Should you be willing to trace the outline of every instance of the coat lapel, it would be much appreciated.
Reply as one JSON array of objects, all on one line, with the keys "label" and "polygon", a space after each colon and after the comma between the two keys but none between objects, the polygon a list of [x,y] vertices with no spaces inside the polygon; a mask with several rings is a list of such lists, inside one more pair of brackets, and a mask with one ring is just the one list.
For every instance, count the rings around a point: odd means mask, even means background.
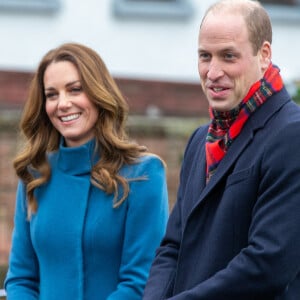
[{"label": "coat lapel", "polygon": [[206,186],[202,186],[202,182],[205,183],[205,179],[203,181],[203,176],[205,178],[205,168],[206,164],[205,159],[205,147],[204,143],[201,143],[201,156],[200,167],[203,171],[201,172],[200,181],[196,186],[200,187],[202,192],[195,203],[193,208],[191,212],[201,203],[205,200],[207,196],[216,186],[220,181],[230,170],[230,169],[247,146],[252,140],[256,131],[260,128],[264,127],[266,122],[289,100],[289,96],[284,88],[282,91],[278,93],[273,96],[263,105],[249,118],[244,127],[239,135],[232,144],[228,152],[224,157],[220,163],[216,172],[212,177]]},{"label": "coat lapel", "polygon": [[[214,188],[222,178],[226,175],[237,159],[253,138],[253,131],[254,129],[250,126],[245,126],[242,131],[236,139],[232,144],[228,152],[224,157],[220,163],[216,172],[212,177],[206,186],[201,195],[200,199],[204,199]],[[249,125],[249,121],[247,125]]]},{"label": "coat lapel", "polygon": [[197,203],[202,192],[205,188],[206,184],[206,162],[205,147],[205,143],[208,126],[206,128],[200,128],[204,130],[202,130],[200,135],[196,135],[193,139],[193,144],[191,147],[191,153],[188,154],[188,157],[192,160],[186,163],[185,164],[185,169],[183,170],[183,174],[188,177],[182,178],[182,182],[183,181],[188,178],[188,183],[186,183],[189,189],[185,192],[189,200],[189,207],[191,208]]}]

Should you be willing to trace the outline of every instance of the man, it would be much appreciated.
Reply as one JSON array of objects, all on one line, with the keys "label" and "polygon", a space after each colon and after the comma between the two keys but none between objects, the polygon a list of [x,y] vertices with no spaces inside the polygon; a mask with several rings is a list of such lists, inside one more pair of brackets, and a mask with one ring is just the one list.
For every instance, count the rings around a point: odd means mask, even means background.
[{"label": "man", "polygon": [[227,0],[214,4],[205,15],[200,27],[198,50],[199,56],[198,66],[202,87],[209,102],[211,121],[209,125],[197,129],[188,141],[181,172],[177,201],[170,216],[166,233],[153,263],[143,300],[171,299],[176,300],[281,300],[300,299],[300,109],[291,99],[283,85],[279,70],[271,61],[272,29],[268,15],[258,2],[247,0]]}]

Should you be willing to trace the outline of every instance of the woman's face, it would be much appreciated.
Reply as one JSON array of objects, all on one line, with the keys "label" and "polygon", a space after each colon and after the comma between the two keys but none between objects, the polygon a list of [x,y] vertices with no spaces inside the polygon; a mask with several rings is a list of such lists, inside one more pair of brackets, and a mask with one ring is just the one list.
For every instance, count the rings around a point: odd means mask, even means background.
[{"label": "woman's face", "polygon": [[46,69],[44,75],[44,81],[46,104],[46,112],[52,124],[60,133],[64,137],[66,145],[69,147],[79,146],[85,143],[94,137],[94,128],[100,113],[97,108],[88,98],[86,94],[83,90],[78,71],[74,64],[68,61],[52,62]]}]

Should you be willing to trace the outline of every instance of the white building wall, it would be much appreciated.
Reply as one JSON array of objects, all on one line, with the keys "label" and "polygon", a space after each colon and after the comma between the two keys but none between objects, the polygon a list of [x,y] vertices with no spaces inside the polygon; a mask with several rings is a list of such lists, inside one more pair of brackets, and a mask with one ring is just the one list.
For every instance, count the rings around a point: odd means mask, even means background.
[{"label": "white building wall", "polygon": [[[197,38],[199,25],[202,15],[212,0],[201,1],[197,0],[191,0],[194,11],[193,16],[187,20],[127,20],[116,18],[112,13],[112,0],[61,0],[61,7],[58,12],[52,15],[33,13],[11,12],[0,12],[0,69],[7,70],[33,71],[36,67],[43,54],[51,48],[55,47],[62,43],[71,41],[83,43],[94,48],[102,57],[114,76],[148,79],[193,82],[198,82],[197,63]],[[300,60],[298,56],[300,52],[300,22],[293,22],[287,23],[273,19],[274,40],[273,45],[273,62],[281,67],[283,78],[290,80],[300,80]]]}]

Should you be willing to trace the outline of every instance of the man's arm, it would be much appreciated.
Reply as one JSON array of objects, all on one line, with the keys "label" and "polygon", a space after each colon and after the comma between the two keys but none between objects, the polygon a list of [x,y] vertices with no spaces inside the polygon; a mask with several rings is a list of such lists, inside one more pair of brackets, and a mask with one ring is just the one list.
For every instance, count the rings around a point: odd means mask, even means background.
[{"label": "man's arm", "polygon": [[[198,128],[194,131],[189,140],[186,147],[180,174],[180,184],[177,195],[177,200],[171,213],[169,218],[165,235],[160,246],[157,250],[155,259],[152,265],[148,281],[144,293],[143,300],[156,300],[165,299],[171,296],[173,292],[173,286],[175,278],[175,274],[177,266],[178,254],[182,237],[182,216],[181,205],[187,178],[190,171],[190,166],[193,162],[194,159],[198,159],[194,152],[199,147],[199,140],[203,140],[205,138],[207,130],[207,126]],[[196,142],[197,148],[195,145]]]},{"label": "man's arm", "polygon": [[180,245],[181,228],[180,223],[180,214],[178,206],[180,204],[177,202],[174,207],[170,216],[165,236],[162,241],[160,246],[157,250],[156,257],[151,268],[149,277],[144,293],[143,300],[159,300],[168,298],[172,294],[173,285],[175,277],[175,273],[177,262],[178,253]]},{"label": "man's arm", "polygon": [[261,180],[258,192],[258,198],[252,212],[252,219],[248,236],[248,245],[239,252],[228,264],[225,268],[216,273],[206,280],[200,282],[192,288],[176,295],[165,299],[174,300],[219,300],[235,300],[272,299],[285,293],[291,293],[292,284],[300,272],[300,158],[299,150],[300,146],[299,129],[300,123],[295,123],[289,125],[265,145],[265,149],[261,164]]}]

